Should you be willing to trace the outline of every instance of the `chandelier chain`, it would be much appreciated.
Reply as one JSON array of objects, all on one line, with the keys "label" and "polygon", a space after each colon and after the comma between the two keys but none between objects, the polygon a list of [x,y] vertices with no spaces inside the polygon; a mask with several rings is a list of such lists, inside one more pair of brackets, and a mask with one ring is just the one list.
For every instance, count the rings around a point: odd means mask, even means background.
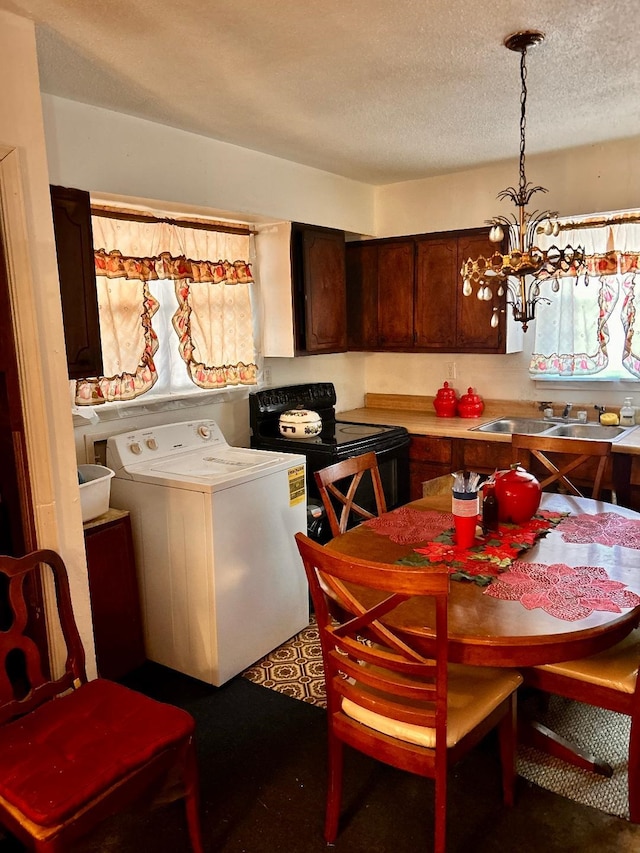
[{"label": "chandelier chain", "polygon": [[527,75],[526,62],[526,48],[523,48],[521,52],[520,71],[521,69],[521,81],[522,85],[520,101],[521,105],[520,128],[520,162],[519,167],[520,171],[519,194],[519,201],[523,206],[527,203],[525,197],[526,191],[525,152],[526,126],[526,108],[527,92],[526,79]]}]

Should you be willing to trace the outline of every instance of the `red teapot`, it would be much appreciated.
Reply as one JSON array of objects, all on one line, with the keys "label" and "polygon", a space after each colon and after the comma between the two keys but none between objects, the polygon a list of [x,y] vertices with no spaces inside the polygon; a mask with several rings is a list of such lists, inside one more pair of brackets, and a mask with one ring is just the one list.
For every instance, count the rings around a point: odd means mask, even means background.
[{"label": "red teapot", "polygon": [[542,491],[538,480],[518,464],[514,463],[508,470],[497,471],[494,476],[495,484],[495,493],[498,504],[498,516],[500,521],[518,524],[522,524],[530,520],[539,508]]},{"label": "red teapot", "polygon": [[437,416],[442,417],[455,417],[457,410],[457,397],[455,389],[449,387],[449,383],[445,381],[443,387],[438,390],[433,404]]},{"label": "red teapot", "polygon": [[457,404],[457,411],[459,416],[465,418],[473,418],[480,417],[484,410],[484,403],[481,397],[475,393],[472,387],[469,387],[467,393],[460,398]]}]

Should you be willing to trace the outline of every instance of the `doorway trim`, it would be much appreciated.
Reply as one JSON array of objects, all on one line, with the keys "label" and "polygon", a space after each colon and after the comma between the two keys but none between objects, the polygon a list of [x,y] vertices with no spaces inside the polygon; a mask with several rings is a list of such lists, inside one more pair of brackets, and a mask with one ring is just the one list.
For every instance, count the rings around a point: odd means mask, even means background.
[{"label": "doorway trim", "polygon": [[[23,419],[27,459],[23,463],[19,477],[29,477],[28,499],[22,510],[33,520],[32,528],[25,519],[25,539],[28,548],[57,547],[59,537],[49,451],[50,441],[44,393],[41,383],[28,381],[28,365],[39,364],[41,355],[34,296],[34,283],[29,251],[29,243],[19,151],[15,148],[0,145],[0,227],[5,256]],[[58,612],[51,578],[43,577],[43,593],[47,631],[51,652],[51,665],[54,673],[63,667],[66,654],[56,630],[57,618],[49,618]]]}]

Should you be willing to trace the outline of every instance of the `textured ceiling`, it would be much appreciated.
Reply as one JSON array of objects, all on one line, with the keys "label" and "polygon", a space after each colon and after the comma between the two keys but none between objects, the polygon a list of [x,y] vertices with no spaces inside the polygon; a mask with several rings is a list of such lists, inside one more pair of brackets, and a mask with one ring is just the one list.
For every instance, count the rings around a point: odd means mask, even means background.
[{"label": "textured ceiling", "polygon": [[528,53],[527,154],[640,135],[640,64],[638,60],[639,0],[306,0],[2,0],[0,7],[35,20],[42,92],[144,118],[376,185],[408,180],[517,157],[519,149],[519,55],[504,48],[503,37],[517,30],[536,28],[546,32],[546,41]]}]

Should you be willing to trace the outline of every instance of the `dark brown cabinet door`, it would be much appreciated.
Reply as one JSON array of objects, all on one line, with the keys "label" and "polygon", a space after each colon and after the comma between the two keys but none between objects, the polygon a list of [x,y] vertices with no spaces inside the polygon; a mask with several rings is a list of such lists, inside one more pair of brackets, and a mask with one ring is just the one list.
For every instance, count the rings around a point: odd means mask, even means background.
[{"label": "dark brown cabinet door", "polygon": [[376,349],[379,339],[378,328],[378,248],[375,244],[355,242],[346,245],[347,314],[348,349],[352,351]]},{"label": "dark brown cabinet door", "polygon": [[[467,258],[493,254],[497,248],[488,241],[488,229],[465,230],[365,241],[347,244],[347,284],[349,296],[349,349],[393,351],[503,353],[506,345],[505,318],[505,298],[494,293],[492,302],[478,300],[476,296],[465,297],[462,292],[461,266]],[[493,307],[497,308],[498,326],[493,329],[491,322]]]},{"label": "dark brown cabinet door", "polygon": [[416,296],[415,311],[416,345],[436,350],[451,351],[457,345],[456,313],[455,309],[459,276],[456,269],[458,248],[456,238],[432,238],[417,241]]},{"label": "dark brown cabinet door", "polygon": [[344,352],[347,348],[345,253],[344,232],[323,228],[295,224],[292,228],[292,266],[294,278],[295,326],[296,351],[301,354]]},{"label": "dark brown cabinet door", "polygon": [[90,193],[75,189],[55,186],[50,186],[58,266],[69,377],[75,379],[102,375],[102,361],[94,261],[94,251],[91,227]]},{"label": "dark brown cabinet door", "polygon": [[[463,264],[468,258],[489,257],[496,252],[497,247],[489,241],[487,233],[465,235],[457,240],[456,281],[457,303],[456,323],[458,349],[478,352],[504,352],[505,334],[505,298],[497,297],[497,288],[493,288],[493,298],[491,302],[478,300],[475,292],[466,298],[462,293],[462,279],[460,272]],[[498,309],[498,325],[495,329],[490,325],[494,307]]]},{"label": "dark brown cabinet door", "polygon": [[411,348],[414,344],[414,327],[413,323],[414,303],[414,240],[406,240],[380,243],[378,247],[378,335],[380,348]]},{"label": "dark brown cabinet door", "polygon": [[455,469],[455,465],[453,449],[454,443],[452,439],[445,438],[411,435],[409,452],[410,488],[410,500],[415,500],[423,497],[423,483],[428,480],[448,474]]},{"label": "dark brown cabinet door", "polygon": [[85,540],[97,667],[100,675],[105,678],[118,679],[143,663],[146,658],[144,646],[139,593],[135,567],[130,518],[127,512],[109,509],[108,521],[85,524]]}]

